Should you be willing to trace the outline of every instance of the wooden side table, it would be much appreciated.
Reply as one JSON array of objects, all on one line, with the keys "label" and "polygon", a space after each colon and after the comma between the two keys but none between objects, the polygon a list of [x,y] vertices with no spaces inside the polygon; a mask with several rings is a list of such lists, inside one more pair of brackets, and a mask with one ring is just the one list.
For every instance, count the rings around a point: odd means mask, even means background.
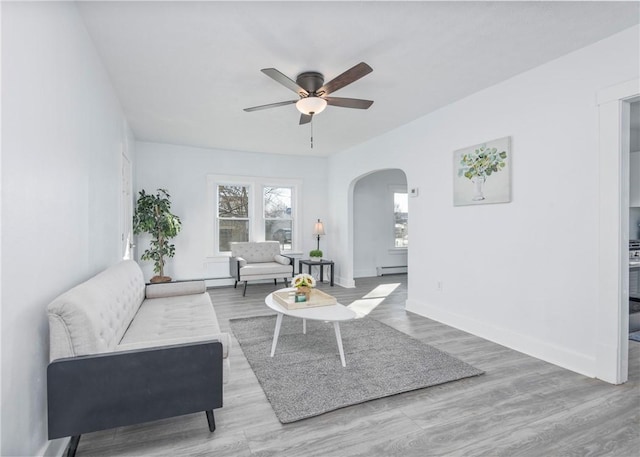
[{"label": "wooden side table", "polygon": [[324,259],[317,261],[311,260],[309,259],[305,260],[299,259],[299,265],[298,272],[302,274],[303,265],[308,265],[308,273],[311,274],[311,266],[320,266],[320,282],[323,282],[324,276],[324,266],[330,266],[330,286],[333,287],[334,285],[334,262],[330,260],[324,260]]}]

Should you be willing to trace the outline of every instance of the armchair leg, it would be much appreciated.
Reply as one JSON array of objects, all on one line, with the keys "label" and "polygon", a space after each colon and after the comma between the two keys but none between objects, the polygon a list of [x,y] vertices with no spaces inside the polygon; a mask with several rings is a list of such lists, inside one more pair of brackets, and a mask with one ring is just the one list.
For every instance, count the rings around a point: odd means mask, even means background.
[{"label": "armchair leg", "polygon": [[237,279],[234,283],[234,290],[236,287],[238,282]]},{"label": "armchair leg", "polygon": [[289,287],[288,279],[285,277],[284,279],[285,287]]},{"label": "armchair leg", "polygon": [[75,456],[77,449],[81,436],[82,435],[75,435],[73,436],[72,436],[70,441],[67,447],[67,450],[66,457],[75,457]]},{"label": "armchair leg", "polygon": [[278,279],[274,278],[274,285],[277,285],[277,280]]},{"label": "armchair leg", "polygon": [[244,297],[246,293],[247,285],[248,281],[245,281],[244,284],[243,293],[243,297]]},{"label": "armchair leg", "polygon": [[210,432],[214,432],[216,428],[215,423],[214,413],[213,410],[206,410],[206,415]]}]

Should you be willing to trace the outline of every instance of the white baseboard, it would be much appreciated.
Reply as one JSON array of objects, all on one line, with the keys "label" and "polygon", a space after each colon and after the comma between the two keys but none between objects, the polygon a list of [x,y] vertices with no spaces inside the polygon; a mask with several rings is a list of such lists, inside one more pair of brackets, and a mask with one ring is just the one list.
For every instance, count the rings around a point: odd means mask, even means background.
[{"label": "white baseboard", "polygon": [[406,310],[480,337],[533,357],[540,359],[558,366],[592,378],[596,376],[596,362],[595,358],[529,336],[515,333],[510,330],[494,326],[488,323],[446,311],[409,298],[406,303]]},{"label": "white baseboard", "polygon": [[65,453],[66,448],[70,441],[70,437],[65,438],[57,439],[49,441],[44,445],[41,451],[38,455],[45,457],[62,457]]},{"label": "white baseboard", "polygon": [[335,277],[334,280],[335,284],[345,288],[355,288],[355,283],[354,279],[348,280],[342,277]]},{"label": "white baseboard", "polygon": [[375,277],[377,275],[376,270],[375,268],[366,268],[368,269],[364,269],[354,270],[354,278],[356,278]]}]

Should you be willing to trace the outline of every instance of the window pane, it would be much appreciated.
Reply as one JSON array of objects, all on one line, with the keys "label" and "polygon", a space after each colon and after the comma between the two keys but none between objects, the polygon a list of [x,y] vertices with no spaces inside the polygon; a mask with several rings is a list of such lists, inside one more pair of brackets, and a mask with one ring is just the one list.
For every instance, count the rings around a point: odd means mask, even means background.
[{"label": "window pane", "polygon": [[282,250],[292,250],[292,220],[265,220],[265,240],[275,240],[280,242]]},{"label": "window pane", "polygon": [[219,252],[231,251],[229,243],[233,241],[249,241],[249,220],[239,220],[219,219]]},{"label": "window pane", "polygon": [[249,206],[248,187],[244,186],[232,186],[218,185],[218,217],[239,218],[247,218]]},{"label": "window pane", "polygon": [[394,206],[395,228],[395,247],[408,247],[408,193],[394,193]]},{"label": "window pane", "polygon": [[274,187],[264,187],[264,215],[265,219],[291,219],[292,195],[292,188]]},{"label": "window pane", "polygon": [[263,188],[264,206],[265,230],[265,240],[275,240],[281,243],[281,250],[292,250],[292,188],[288,187],[274,187],[266,186]]}]

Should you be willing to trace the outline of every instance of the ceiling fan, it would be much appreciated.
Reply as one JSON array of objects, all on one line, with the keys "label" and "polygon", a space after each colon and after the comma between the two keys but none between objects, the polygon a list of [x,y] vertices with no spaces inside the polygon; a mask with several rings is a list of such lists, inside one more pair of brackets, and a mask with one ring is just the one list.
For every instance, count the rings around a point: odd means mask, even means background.
[{"label": "ceiling fan", "polygon": [[346,108],[367,109],[372,105],[374,101],[361,99],[330,97],[328,95],[369,74],[373,69],[365,63],[361,62],[341,74],[329,82],[325,84],[323,75],[318,72],[304,72],[298,75],[295,82],[275,68],[268,68],[260,70],[265,74],[284,86],[298,94],[299,99],[245,108],[244,111],[249,112],[293,104],[296,104],[297,109],[301,112],[300,125],[310,123],[313,117],[323,111],[329,105]]}]

